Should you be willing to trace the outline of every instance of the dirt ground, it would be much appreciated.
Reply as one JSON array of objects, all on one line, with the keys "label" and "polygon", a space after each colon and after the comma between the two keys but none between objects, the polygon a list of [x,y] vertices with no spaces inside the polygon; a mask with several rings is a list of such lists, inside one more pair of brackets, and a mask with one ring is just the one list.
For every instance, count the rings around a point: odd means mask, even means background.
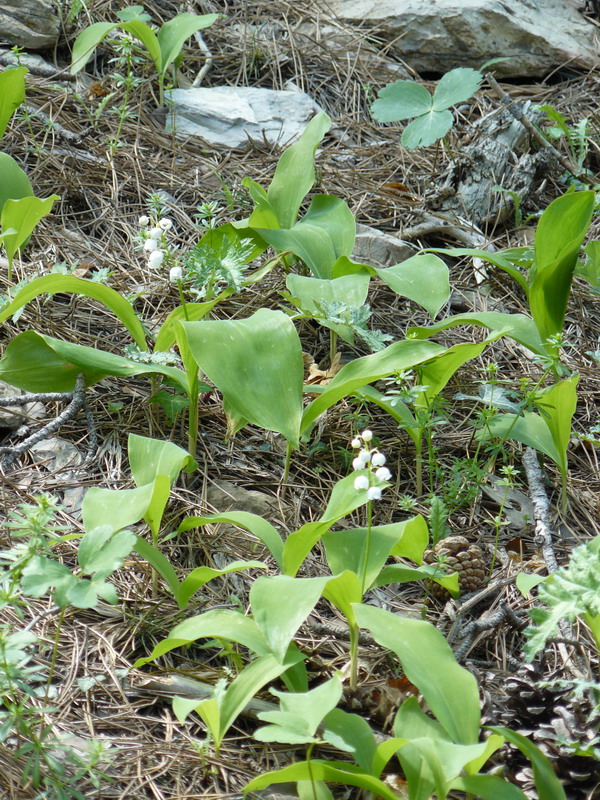
[{"label": "dirt ground", "polygon": [[[2,146],[26,168],[37,196],[61,195],[51,215],[40,223],[16,268],[17,280],[47,272],[60,261],[82,278],[107,267],[110,287],[135,298],[134,308],[150,329],[180,303],[176,287],[148,272],[134,239],[150,193],[163,192],[182,250],[198,239],[194,215],[199,203],[218,202],[220,222],[246,217],[251,203],[241,181],[245,175],[267,186],[282,151],[257,141],[246,151],[212,149],[195,140],[181,140],[164,131],[150,68],[145,61],[112,157],[106,144],[116,134],[123,93],[111,71],[111,49],[103,47],[83,78],[54,80],[29,74],[26,100],[57,124],[51,127],[37,114],[11,123]],[[204,743],[206,732],[195,714],[180,725],[172,712],[169,684],[174,675],[215,683],[229,669],[218,644],[175,651],[139,671],[130,668],[183,618],[169,592],[152,597],[150,566],[133,554],[114,577],[121,602],[87,611],[70,609],[62,621],[49,720],[63,736],[110,741],[114,749],[99,789],[84,777],[76,786],[84,797],[171,800],[241,797],[242,787],[257,774],[304,757],[285,746],[264,746],[250,737],[256,722],[242,715],[230,731],[218,756]],[[351,46],[332,48],[301,33],[316,11],[311,0],[246,2],[202,3],[202,11],[222,11],[227,15],[204,34],[214,59],[203,86],[238,85],[280,89],[290,80],[316,100],[335,122],[317,154],[318,191],[344,198],[360,223],[402,237],[417,248],[465,246],[447,229],[420,230],[452,162],[475,134],[473,125],[500,102],[487,86],[461,108],[445,144],[408,152],[399,145],[402,125],[374,123],[368,109],[378,90],[393,79],[389,64],[397,62],[377,35],[346,30]],[[491,590],[472,607],[429,598],[422,582],[375,590],[368,601],[404,615],[424,615],[448,635],[457,614],[465,624],[506,607],[516,613],[485,629],[460,650],[461,661],[479,680],[485,724],[502,724],[532,736],[552,759],[570,800],[592,799],[600,781],[596,760],[575,755],[571,745],[598,723],[588,702],[557,688],[542,688],[535,681],[572,678],[581,661],[597,676],[598,665],[588,630],[573,626],[579,646],[554,642],[534,665],[525,665],[522,651],[527,602],[513,583],[518,571],[545,572],[532,525],[515,520],[501,531]],[[259,493],[271,503],[271,521],[286,533],[321,515],[335,481],[347,474],[351,438],[366,425],[376,432],[396,480],[377,512],[379,524],[407,518],[405,497],[413,498],[413,513],[430,514],[427,499],[415,496],[415,454],[411,441],[384,412],[349,399],[331,408],[308,444],[293,457],[289,483],[284,492],[281,478],[285,447],[280,437],[249,426],[227,442],[226,420],[217,391],[201,397],[198,469],[174,487],[163,526],[168,535],[185,516],[218,511],[220,481]],[[65,500],[65,492],[96,486],[119,488],[132,486],[126,455],[127,434],[136,433],[186,444],[185,418],[170,422],[159,405],[146,402],[151,393],[148,379],[106,379],[88,390],[88,399],[98,438],[97,452],[84,466],[59,468],[47,456],[26,452],[0,475],[1,518],[44,491]],[[596,297],[583,282],[575,281],[565,332],[564,364],[581,374],[569,456],[568,502],[564,513],[559,506],[560,475],[548,458],[543,461],[558,563],[565,564],[573,547],[600,533],[600,476],[597,449],[576,438],[598,423],[598,363],[587,354],[599,349],[600,319]],[[503,338],[457,375],[444,392],[449,423],[436,428],[437,470],[424,476],[440,496],[454,479],[461,499],[451,510],[448,527],[493,552],[499,492],[465,466],[473,454],[473,406],[455,394],[473,395],[493,364],[511,389],[539,369],[515,343]],[[127,332],[104,307],[89,299],[63,294],[32,300],[18,320],[2,325],[1,346],[26,329],[122,354],[129,341]],[[599,78],[565,66],[543,81],[501,83],[511,97],[553,106],[572,122],[590,119],[586,168],[596,176],[600,167]],[[240,558],[258,558],[254,543],[242,530],[214,526],[168,541],[162,549],[179,571]],[[453,297],[447,314],[478,305],[527,314],[525,298],[504,274],[490,268],[485,282],[479,282],[470,259],[448,259]],[[361,693],[346,702],[387,735],[390,715],[403,696],[392,666],[376,645],[361,646]],[[323,600],[297,639],[315,679],[347,664],[343,623]],[[513,213],[502,223],[490,222],[480,233],[496,249],[530,243],[536,214],[567,190],[559,168],[540,174],[521,208],[525,222],[516,228]],[[375,280],[369,297],[373,326],[398,340],[411,325],[427,324],[428,316]],[[244,318],[260,307],[280,308],[286,275],[276,269],[261,283],[219,305],[219,318]],[[189,616],[216,606],[246,607],[252,577],[244,573],[211,582],[189,605]],[[47,599],[31,600],[23,614],[41,640],[35,662],[47,669],[59,619]],[[9,737],[0,747],[0,796],[18,800],[37,796],[31,786],[19,787],[22,764]],[[85,21],[114,20],[115,2],[89,0],[51,59],[66,67],[71,43]],[[493,757],[515,784],[534,797],[529,766],[514,749],[506,747]],[[298,325],[305,352],[321,367],[328,366],[327,330],[305,320]],[[58,435],[85,454],[90,435],[82,414],[66,424]],[[181,67],[182,78],[192,82],[206,57],[190,40]],[[519,490],[528,496],[520,444],[507,442],[502,456],[520,471]],[[149,2],[144,5],[156,22],[184,10],[182,3]],[[455,328],[437,337],[444,345],[483,336],[481,330]],[[58,520],[75,533],[83,530],[79,512],[65,509]],[[319,574],[323,558],[317,547],[306,564],[304,576]],[[65,563],[75,565],[75,545],[70,541],[60,547]],[[341,343],[344,362],[369,351]],[[43,416],[31,422],[33,431],[58,412],[49,403]],[[10,605],[2,610],[3,622],[22,626]],[[4,446],[19,442],[15,431],[5,431]],[[600,237],[600,220],[594,218],[589,238]],[[77,683],[80,678],[97,678],[88,689]],[[359,796],[335,787],[336,797]],[[427,76],[430,89],[439,76]]]}]

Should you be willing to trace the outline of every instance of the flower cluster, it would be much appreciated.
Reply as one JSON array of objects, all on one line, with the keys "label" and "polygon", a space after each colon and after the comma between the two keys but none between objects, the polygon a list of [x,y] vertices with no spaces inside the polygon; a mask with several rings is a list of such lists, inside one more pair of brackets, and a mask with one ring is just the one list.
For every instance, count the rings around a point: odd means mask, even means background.
[{"label": "flower cluster", "polygon": [[[173,226],[172,220],[166,217],[158,219],[153,226],[152,221],[146,214],[139,218],[140,236],[144,252],[148,254],[148,268],[153,269],[159,269],[165,262],[168,264],[174,261],[172,249],[168,240],[168,236]],[[176,265],[170,267],[169,278],[171,282],[177,282],[183,279],[182,267]]]},{"label": "flower cluster", "polygon": [[359,490],[367,490],[368,500],[379,500],[382,495],[382,487],[374,484],[374,479],[380,482],[388,481],[392,476],[390,470],[384,466],[386,462],[385,455],[376,448],[370,448],[374,433],[367,429],[359,436],[352,440],[351,445],[358,453],[352,463],[354,470],[359,471],[368,470],[367,474],[361,474],[354,479],[354,489]]}]

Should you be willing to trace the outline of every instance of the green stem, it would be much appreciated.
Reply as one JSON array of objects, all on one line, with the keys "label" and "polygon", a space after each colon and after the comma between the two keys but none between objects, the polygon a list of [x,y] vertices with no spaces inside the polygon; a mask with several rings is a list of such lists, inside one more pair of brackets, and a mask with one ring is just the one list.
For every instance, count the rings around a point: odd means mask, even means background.
[{"label": "green stem", "polygon": [[364,595],[366,588],[366,583],[371,543],[372,521],[372,512],[373,504],[370,499],[367,503],[367,532],[364,556],[361,571],[361,596]]},{"label": "green stem", "polygon": [[416,493],[417,497],[421,497],[423,492],[423,473],[422,466],[423,468],[422,455],[422,434],[420,430],[418,439],[415,443],[416,449]]},{"label": "green stem", "polygon": [[177,282],[178,291],[184,315],[185,321],[189,321],[188,309],[183,290],[182,280],[180,278]]},{"label": "green stem", "polygon": [[337,343],[338,337],[337,332],[330,328],[330,350],[329,355],[330,363],[330,367],[333,368],[333,364],[337,353]]},{"label": "green stem", "polygon": [[353,692],[357,689],[358,681],[358,651],[359,629],[355,622],[349,625],[350,643],[350,688]]},{"label": "green stem", "polygon": [[292,443],[288,441],[286,445],[286,452],[284,470],[282,481],[283,484],[286,484],[289,478],[290,467],[291,465]]},{"label": "green stem", "polygon": [[188,429],[188,450],[191,456],[195,458],[197,446],[199,423],[199,397],[197,372],[193,379],[194,388],[190,390],[189,398]]},{"label": "green stem", "polygon": [[318,800],[317,795],[316,788],[316,784],[313,773],[312,768],[311,757],[315,746],[315,742],[313,742],[308,745],[307,749],[306,758],[307,768],[309,775],[309,781],[310,779],[313,795],[313,800]]}]

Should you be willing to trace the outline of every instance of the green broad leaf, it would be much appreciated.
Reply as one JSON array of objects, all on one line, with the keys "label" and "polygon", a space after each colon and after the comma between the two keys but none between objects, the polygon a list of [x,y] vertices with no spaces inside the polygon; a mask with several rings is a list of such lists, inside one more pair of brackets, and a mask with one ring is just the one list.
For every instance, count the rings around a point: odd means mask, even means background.
[{"label": "green broad leaf", "polygon": [[115,534],[110,525],[103,525],[87,531],[80,542],[77,553],[77,557],[83,573],[90,575],[100,571],[110,574],[122,566],[126,557],[131,553],[135,546],[136,536],[131,532],[126,530]]},{"label": "green broad leaf", "polygon": [[36,278],[19,290],[10,303],[0,311],[0,322],[4,321],[37,296],[44,294],[70,293],[88,297],[99,301],[114,313],[127,329],[138,347],[142,350],[146,350],[145,334],[143,326],[137,317],[129,301],[116,291],[100,283],[71,276],[58,274],[50,274]]},{"label": "green broad leaf", "polygon": [[[287,148],[280,158],[267,194],[268,201],[275,213],[278,223],[277,227],[289,229],[295,224],[302,201],[315,183],[314,159],[317,146],[331,126],[331,119],[323,112],[319,112],[308,124],[298,141]],[[249,223],[249,227],[272,227],[270,226],[258,226],[251,215]]]},{"label": "green broad leaf", "polygon": [[235,525],[248,531],[258,538],[268,549],[281,570],[283,565],[283,540],[276,528],[260,516],[245,511],[229,511],[222,513],[200,517],[190,517],[183,521],[179,527],[177,533],[183,533],[191,529],[208,524],[226,523]]},{"label": "green broad leaf", "polygon": [[75,74],[85,67],[88,58],[91,53],[106,36],[120,24],[116,23],[99,22],[86,27],[77,37],[73,46],[70,73]]},{"label": "green broad leaf", "polygon": [[360,575],[367,559],[365,588],[369,588],[376,579],[388,558],[392,555],[409,558],[421,562],[423,553],[428,545],[428,536],[427,525],[423,517],[418,516],[408,520],[392,524],[372,527],[370,538],[365,528],[324,533],[322,537],[328,565],[333,575],[348,570]]},{"label": "green broad leaf", "polygon": [[313,781],[307,780],[305,781],[298,781],[296,784],[296,788],[299,800],[335,800],[334,796],[323,781]]},{"label": "green broad leaf", "polygon": [[108,376],[123,377],[151,374],[162,374],[177,383],[184,391],[188,391],[185,373],[174,367],[142,363],[90,347],[69,343],[30,331],[26,331],[11,339],[0,361],[0,379],[10,384],[31,392],[68,392],[75,388],[77,377],[83,373],[88,387]]},{"label": "green broad leaf", "polygon": [[349,257],[354,247],[356,232],[356,224],[354,216],[344,201],[335,197],[324,195],[314,197],[305,216],[290,229],[282,228],[272,230],[255,227],[255,229],[262,238],[278,251],[290,250],[304,261],[314,276],[321,279],[332,279],[334,265],[340,257]]},{"label": "green broad leaf", "polygon": [[[215,739],[215,746],[219,747],[228,729],[254,696],[266,685],[303,660],[302,653],[291,651],[286,656],[282,663],[271,654],[264,655],[251,662],[233,681],[227,688],[222,697],[217,699],[219,720],[218,729],[218,735],[215,736],[215,729],[211,726],[211,731]],[[209,724],[204,711],[206,702],[214,704],[214,700],[202,701],[195,709],[201,718]],[[211,714],[215,713],[211,707]],[[211,724],[214,726],[214,717]]]},{"label": "green broad leaf", "polygon": [[323,739],[336,748],[343,751],[352,753],[354,759],[360,768],[379,778],[379,774],[371,770],[377,751],[377,743],[371,727],[365,719],[357,714],[349,713],[339,708],[333,708],[323,719],[323,729],[322,733]]},{"label": "green broad leaf", "polygon": [[167,352],[175,343],[177,339],[176,330],[178,321],[198,321],[205,317],[212,309],[218,301],[218,297],[213,300],[199,303],[188,303],[184,306],[179,306],[172,311],[167,317],[161,326],[154,344],[154,352]]},{"label": "green broad leaf", "polygon": [[568,800],[561,783],[555,774],[550,761],[535,744],[525,737],[510,729],[497,726],[489,726],[489,729],[503,737],[521,751],[531,763],[533,771],[535,785],[539,800]]},{"label": "green broad leaf", "polygon": [[300,340],[293,324],[287,315],[280,311],[273,311],[263,308],[247,319],[181,323],[194,358],[201,370],[219,389],[229,404],[241,417],[260,427],[281,433],[293,447],[298,447],[302,407],[302,396],[304,369]]},{"label": "green broad leaf", "polygon": [[128,440],[128,457],[133,478],[138,487],[151,483],[159,475],[166,475],[171,485],[174,483],[182,470],[187,473],[194,471],[198,465],[187,451],[171,442],[166,440],[158,440],[129,433]]},{"label": "green broad leaf", "polygon": [[547,355],[547,350],[534,322],[531,318],[521,314],[509,314],[498,312],[468,312],[449,317],[430,326],[424,327],[413,327],[408,330],[407,335],[420,339],[426,338],[446,329],[460,325],[471,325],[487,328],[493,331],[502,331],[508,336],[538,355]]},{"label": "green broad leaf", "polygon": [[186,608],[186,604],[180,602],[180,582],[178,577],[170,562],[162,552],[144,539],[138,536],[135,543],[135,549],[138,554],[153,567],[153,568],[163,579],[177,602],[180,609]]},{"label": "green broad leaf", "polygon": [[432,565],[422,565],[416,568],[409,567],[398,564],[394,564],[386,567],[380,572],[373,585],[376,586],[387,585],[391,583],[400,583],[409,582],[426,579],[432,580],[447,589],[454,598],[460,596],[460,590],[458,580],[458,573],[453,573],[450,575],[443,574],[441,570]]},{"label": "green broad leaf", "polygon": [[302,417],[301,432],[306,432],[321,414],[341,399],[354,393],[357,389],[388,376],[399,370],[409,369],[442,353],[446,349],[434,343],[414,340],[404,340],[395,343],[376,353],[355,360],[344,366],[320,395],[307,406]]},{"label": "green broad leaf", "polygon": [[33,556],[22,570],[21,589],[25,595],[38,598],[44,596],[51,588],[72,584],[76,579],[64,564],[42,556]]},{"label": "green broad leaf", "polygon": [[411,696],[401,705],[394,722],[394,733],[409,741],[409,745],[399,753],[399,758],[407,774],[421,774],[423,765],[427,766],[434,783],[441,787],[444,797],[447,782],[451,781],[465,771],[471,775],[474,768],[476,772],[505,741],[499,736],[494,736],[484,742],[469,744],[457,744],[449,740],[447,732],[439,722],[429,716],[420,708],[417,698]]},{"label": "green broad leaf", "polygon": [[250,591],[250,603],[255,621],[267,641],[270,650],[278,660],[282,662],[294,636],[321,597],[324,587],[330,579],[329,576],[299,579],[284,575],[270,577],[264,576],[259,578],[254,582]]},{"label": "green broad leaf", "polygon": [[85,579],[75,579],[73,583],[68,588],[64,594],[65,599],[69,601],[74,606],[78,608],[94,608],[98,602],[98,596],[92,581]]},{"label": "green broad leaf", "polygon": [[5,69],[0,75],[0,139],[4,135],[8,122],[18,107],[25,99],[25,76],[28,72],[27,67],[18,67],[13,69]]},{"label": "green broad leaf", "polygon": [[521,287],[527,298],[529,291],[529,284],[527,279],[513,264],[506,256],[501,253],[492,253],[486,250],[482,250],[470,248],[432,248],[427,251],[442,253],[452,257],[468,257],[481,259],[501,269],[511,276]]},{"label": "green broad leaf", "polygon": [[433,320],[450,296],[449,275],[447,265],[439,258],[430,254],[414,256],[395,266],[375,270],[376,274],[396,293],[412,300],[427,310]]},{"label": "green broad leaf", "polygon": [[0,152],[0,213],[8,199],[18,199],[33,196],[34,193],[30,182],[25,172],[10,155]]},{"label": "green broad leaf", "polygon": [[337,674],[325,681],[315,688],[306,692],[296,693],[282,692],[272,688],[271,692],[280,700],[280,710],[258,713],[258,719],[271,724],[257,729],[253,735],[257,741],[299,744],[317,741],[316,732],[324,717],[337,706],[342,696],[342,683]]},{"label": "green broad leaf", "polygon": [[435,717],[443,726],[453,741],[463,744],[477,743],[479,736],[480,712],[478,687],[475,678],[458,664],[451,649],[443,635],[430,623],[424,621],[404,618],[375,607],[360,605],[355,607],[355,615],[360,626],[368,629],[380,645],[397,654],[408,679],[418,687]]},{"label": "green broad leaf", "polygon": [[162,54],[158,39],[152,28],[144,22],[138,19],[119,23],[118,27],[127,32],[140,41],[147,49],[156,69],[159,74],[163,72],[162,63]]},{"label": "green broad leaf", "polygon": [[413,120],[408,124],[403,132],[401,139],[402,145],[408,149],[412,149],[429,146],[439,139],[444,137],[452,127],[454,119],[452,114],[449,110],[437,111],[432,108],[429,112]]},{"label": "green broad leaf", "polygon": [[152,493],[148,506],[144,514],[144,520],[149,526],[152,536],[153,542],[157,543],[163,515],[170,496],[171,483],[168,476],[163,474],[158,474],[151,483]]},{"label": "green broad leaf", "polygon": [[175,60],[181,51],[184,43],[187,39],[199,30],[209,27],[221,16],[216,14],[197,15],[190,13],[182,13],[169,20],[162,25],[157,37],[160,53],[160,63],[156,69],[161,73],[165,73],[170,64]]},{"label": "green broad leaf", "polygon": [[594,210],[596,196],[594,191],[570,192],[553,201],[543,213],[538,223],[535,238],[535,261],[531,276],[529,296],[530,309],[542,339],[562,332],[573,277],[582,243],[590,224]]},{"label": "green broad leaf", "polygon": [[497,340],[504,333],[500,331],[495,331],[482,342],[478,343],[462,343],[453,346],[430,362],[418,368],[419,382],[423,389],[419,394],[415,406],[425,409],[429,407],[432,401],[444,388],[455,373],[468,361],[480,356],[489,343]]},{"label": "green broad leaf", "polygon": [[378,92],[378,99],[371,105],[371,113],[376,120],[383,123],[399,121],[424,114],[430,111],[433,102],[432,97],[428,90],[422,85],[413,81],[400,80],[386,86]]},{"label": "green broad leaf", "polygon": [[551,386],[538,392],[535,402],[539,411],[550,431],[556,449],[560,455],[559,467],[564,480],[566,479],[567,467],[567,450],[570,442],[571,430],[571,422],[577,406],[577,386],[580,374],[576,373],[567,379],[555,383]]},{"label": "green broad leaf", "polygon": [[[266,191],[258,183],[247,177],[242,180],[242,184],[247,190],[254,204],[254,209],[249,219],[235,224],[235,225],[244,230],[247,226],[253,229],[276,229],[281,227],[277,213],[275,209],[269,201]],[[293,222],[295,222],[295,216]]]},{"label": "green broad leaf", "polygon": [[347,620],[349,626],[356,626],[356,622],[354,614],[354,605],[361,602],[363,598],[363,593],[361,579],[357,573],[349,570],[344,570],[342,573],[334,576],[329,580],[323,591],[323,596],[339,610]]},{"label": "green broad leaf", "polygon": [[11,228],[16,232],[3,238],[2,243],[5,249],[9,263],[11,263],[16,253],[26,242],[33,230],[40,220],[50,212],[55,201],[61,198],[54,194],[45,199],[34,197],[23,197],[19,199],[7,199],[2,207],[1,216],[1,226],[4,231]]},{"label": "green broad leaf", "polygon": [[547,576],[545,576],[533,573],[527,573],[521,572],[517,574],[515,581],[515,585],[525,599],[531,599],[531,590],[537,586],[545,580],[546,580]]},{"label": "green broad leaf", "polygon": [[535,449],[551,458],[559,467],[563,459],[554,442],[550,431],[544,419],[534,412],[525,412],[520,416],[513,414],[500,414],[487,421],[485,427],[479,430],[476,435],[477,441],[487,441],[492,438],[507,439],[518,441]]},{"label": "green broad leaf", "polygon": [[341,301],[349,307],[362,307],[367,299],[370,277],[367,272],[352,274],[329,280],[325,280],[297,275],[293,273],[289,274],[286,280],[286,285],[291,295],[298,300],[301,309],[304,313],[317,315],[321,324],[333,330],[345,341],[353,344],[354,334],[351,327],[342,323],[333,322],[323,317],[320,304],[326,303],[330,304]]},{"label": "green broad leaf", "polygon": [[109,527],[112,533],[128,528],[143,519],[152,498],[154,485],[149,485],[133,489],[122,489],[118,490],[95,487],[88,489],[85,495],[82,508],[83,522],[86,531],[91,531],[97,528]]},{"label": "green broad leaf", "polygon": [[170,631],[169,636],[156,645],[149,656],[137,660],[133,668],[138,668],[181,646],[188,645],[202,638],[215,638],[233,641],[249,649],[258,655],[264,655],[270,652],[268,642],[253,619],[231,609],[215,609],[185,620]]},{"label": "green broad leaf", "polygon": [[441,724],[422,710],[416,697],[408,697],[400,706],[394,719],[393,730],[396,735],[400,735],[409,740],[414,739],[429,739],[439,742],[449,742],[448,734]]},{"label": "green broad leaf", "polygon": [[452,780],[450,788],[456,790],[470,794],[483,800],[527,800],[527,797],[519,788],[500,777],[492,775],[476,775],[472,776],[460,777]]},{"label": "green broad leaf", "polygon": [[358,473],[354,472],[344,478],[334,485],[328,504],[320,520],[315,522],[306,523],[299,529],[288,536],[285,542],[283,550],[283,570],[286,575],[293,577],[314,545],[318,542],[324,533],[336,522],[358,508],[367,503],[367,490],[356,490],[353,485]]},{"label": "green broad leaf", "polygon": [[433,95],[433,108],[437,110],[447,109],[456,104],[464,102],[469,99],[479,90],[483,77],[480,71],[468,68],[456,68],[451,70],[442,77],[438,83]]},{"label": "green broad leaf", "polygon": [[313,759],[309,762],[297,762],[280,770],[264,773],[251,781],[243,788],[244,795],[251,791],[259,791],[275,784],[307,780],[312,781],[322,781],[349,786],[355,786],[366,790],[382,800],[398,800],[398,796],[389,789],[384,782],[374,777],[360,768],[350,764],[330,761],[326,762]]},{"label": "green broad leaf", "polygon": [[238,560],[230,563],[221,569],[216,569],[205,566],[199,567],[191,571],[188,575],[182,582],[179,589],[178,602],[181,607],[186,607],[191,597],[208,582],[218,577],[234,572],[251,569],[260,569],[265,570],[269,568],[262,562],[258,561],[246,561]]}]

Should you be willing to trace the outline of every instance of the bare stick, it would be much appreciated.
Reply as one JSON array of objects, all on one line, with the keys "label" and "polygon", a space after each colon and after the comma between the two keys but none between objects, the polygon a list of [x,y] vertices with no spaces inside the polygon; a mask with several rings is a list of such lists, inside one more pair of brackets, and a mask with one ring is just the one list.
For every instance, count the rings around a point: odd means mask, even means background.
[{"label": "bare stick", "polygon": [[200,86],[203,80],[212,66],[213,62],[213,56],[199,31],[194,34],[197,43],[200,49],[205,55],[205,62],[192,83],[192,87],[196,88]]},{"label": "bare stick", "polygon": [[527,477],[531,499],[534,507],[535,523],[535,541],[540,547],[549,574],[559,569],[553,547],[553,532],[549,517],[549,501],[543,483],[543,477],[536,452],[532,447],[527,447],[523,455],[523,463]]}]

